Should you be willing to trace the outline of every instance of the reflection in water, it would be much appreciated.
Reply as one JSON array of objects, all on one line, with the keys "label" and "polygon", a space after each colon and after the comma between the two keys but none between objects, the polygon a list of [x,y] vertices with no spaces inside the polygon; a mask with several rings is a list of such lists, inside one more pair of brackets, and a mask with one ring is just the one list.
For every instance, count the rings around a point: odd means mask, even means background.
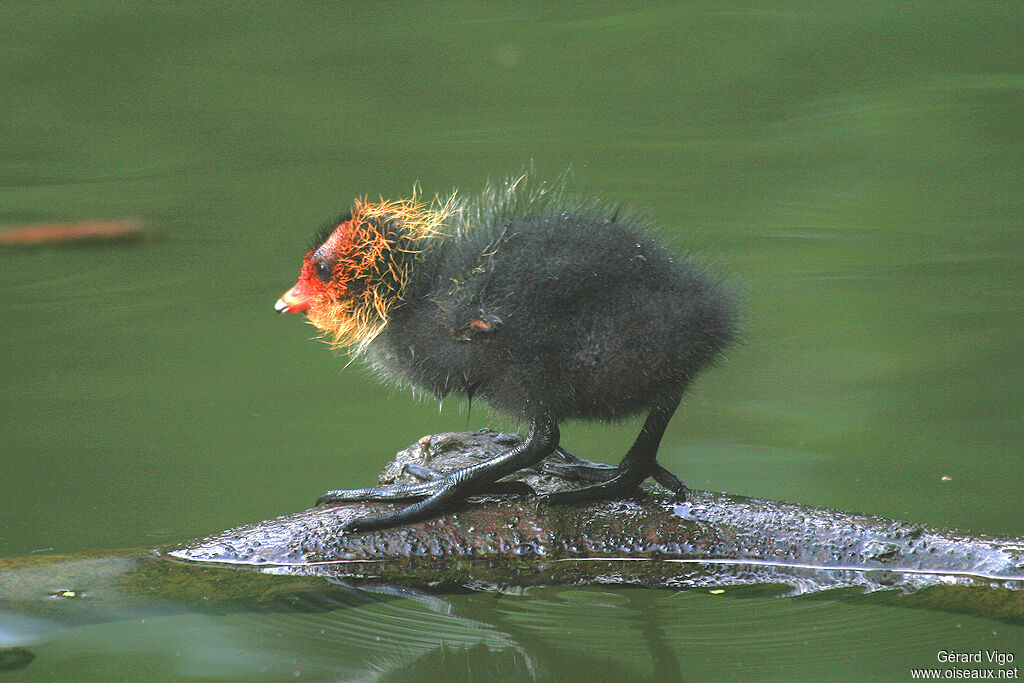
[{"label": "reflection in water", "polygon": [[108,680],[155,676],[171,678],[297,678],[303,680],[385,680],[392,674],[413,671],[439,656],[446,667],[474,661],[473,670],[513,673],[515,680],[532,680],[535,661],[507,635],[487,624],[455,614],[448,600],[386,586],[360,590],[341,585],[332,587],[320,581],[309,581],[310,587],[279,594],[268,600],[262,597],[194,604],[188,609],[177,603],[152,599],[140,601],[128,595],[112,604],[76,605],[66,613],[51,605],[36,605],[46,616],[32,617],[14,611],[0,611],[0,648],[18,648],[37,658],[30,669],[32,676],[63,680],[89,676]]},{"label": "reflection in water", "polygon": [[[793,680],[813,671],[835,671],[843,679],[892,678],[910,663],[931,666],[937,647],[954,633],[959,647],[1013,652],[1024,639],[1023,626],[954,614],[907,608],[898,603],[899,591],[868,594],[845,590],[783,598],[787,588],[770,586],[677,592],[656,589],[544,588],[506,593],[427,594],[386,586],[357,588],[318,580],[259,575],[249,572],[200,570],[194,578],[204,586],[203,573],[231,599],[213,594],[188,604],[125,594],[117,604],[100,600],[37,604],[35,618],[12,612],[0,613],[0,648],[18,647],[34,658],[24,675],[59,680],[82,677],[110,680],[204,678],[375,681],[439,681],[627,680],[668,681],[711,678]],[[286,580],[291,589],[276,590]]]}]

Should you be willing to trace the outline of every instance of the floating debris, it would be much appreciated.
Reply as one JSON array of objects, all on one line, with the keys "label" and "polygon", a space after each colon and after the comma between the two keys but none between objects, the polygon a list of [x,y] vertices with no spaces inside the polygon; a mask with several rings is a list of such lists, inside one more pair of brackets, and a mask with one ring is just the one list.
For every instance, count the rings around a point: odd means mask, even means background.
[{"label": "floating debris", "polygon": [[102,243],[116,243],[135,242],[153,238],[157,235],[140,221],[132,219],[103,220],[61,223],[45,223],[0,229],[0,245],[7,247],[29,247],[49,245],[76,245]]}]

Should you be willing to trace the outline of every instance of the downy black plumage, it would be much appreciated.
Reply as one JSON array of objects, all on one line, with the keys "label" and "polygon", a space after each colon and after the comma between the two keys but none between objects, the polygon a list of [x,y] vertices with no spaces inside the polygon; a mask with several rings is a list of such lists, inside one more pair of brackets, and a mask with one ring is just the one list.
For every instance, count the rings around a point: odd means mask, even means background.
[{"label": "downy black plumage", "polygon": [[735,318],[731,294],[717,279],[661,246],[637,220],[601,202],[569,200],[559,186],[531,185],[522,177],[489,189],[472,201],[454,197],[428,206],[417,200],[371,203],[359,200],[334,230],[306,254],[299,282],[276,305],[281,312],[307,311],[311,321],[340,345],[349,345],[383,374],[443,398],[452,393],[475,397],[532,425],[525,442],[489,462],[410,486],[328,492],[320,501],[421,499],[391,513],[354,520],[349,529],[381,527],[431,516],[465,496],[486,490],[499,478],[542,461],[558,448],[558,424],[567,419],[618,419],[649,410],[642,432],[617,468],[582,461],[560,449],[558,457],[542,465],[547,472],[591,482],[589,487],[551,497],[553,503],[627,494],[650,475],[683,497],[686,487],[654,460],[660,439],[688,384],[734,338]]}]

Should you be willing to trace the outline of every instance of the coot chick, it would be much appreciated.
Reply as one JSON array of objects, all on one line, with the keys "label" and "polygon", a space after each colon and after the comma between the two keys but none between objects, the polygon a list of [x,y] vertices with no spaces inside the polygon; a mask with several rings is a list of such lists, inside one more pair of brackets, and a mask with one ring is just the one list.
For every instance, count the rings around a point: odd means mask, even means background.
[{"label": "coot chick", "polygon": [[[407,200],[370,202],[361,199],[317,236],[303,259],[299,280],[275,305],[278,312],[304,312],[335,347],[348,347],[385,376],[442,398],[453,393],[482,399],[498,410],[531,423],[526,440],[494,459],[444,476],[421,472],[422,483],[387,488],[329,491],[318,503],[358,500],[420,500],[394,512],[352,520],[347,529],[379,528],[430,517],[459,500],[494,487],[496,480],[558,454],[542,466],[545,471],[593,483],[569,493],[548,496],[549,503],[604,498],[630,493],[649,476],[684,497],[686,486],[655,461],[661,437],[688,384],[734,337],[735,316],[730,293],[719,281],[662,247],[639,223],[600,202],[567,199],[560,186],[533,184],[519,176],[469,199],[454,194],[446,201]],[[636,441],[616,468],[582,460],[559,448],[559,423],[568,418],[610,420],[643,412],[649,413]]]}]

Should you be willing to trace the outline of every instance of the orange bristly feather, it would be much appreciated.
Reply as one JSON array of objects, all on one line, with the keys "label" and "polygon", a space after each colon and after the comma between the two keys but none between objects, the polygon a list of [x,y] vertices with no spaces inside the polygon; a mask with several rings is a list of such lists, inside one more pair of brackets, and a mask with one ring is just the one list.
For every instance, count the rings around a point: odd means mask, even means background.
[{"label": "orange bristly feather", "polygon": [[[331,286],[338,291],[320,296],[309,309],[308,320],[324,333],[333,348],[350,347],[352,355],[358,355],[386,326],[389,310],[403,299],[417,256],[423,249],[416,245],[425,240],[444,238],[443,226],[455,209],[455,196],[443,202],[437,198],[430,204],[420,201],[415,190],[411,199],[370,203],[364,199],[355,201],[351,220],[329,238],[327,242],[336,260],[335,271],[337,275]],[[389,243],[379,226],[385,222],[399,225],[401,236],[396,244]]]}]

